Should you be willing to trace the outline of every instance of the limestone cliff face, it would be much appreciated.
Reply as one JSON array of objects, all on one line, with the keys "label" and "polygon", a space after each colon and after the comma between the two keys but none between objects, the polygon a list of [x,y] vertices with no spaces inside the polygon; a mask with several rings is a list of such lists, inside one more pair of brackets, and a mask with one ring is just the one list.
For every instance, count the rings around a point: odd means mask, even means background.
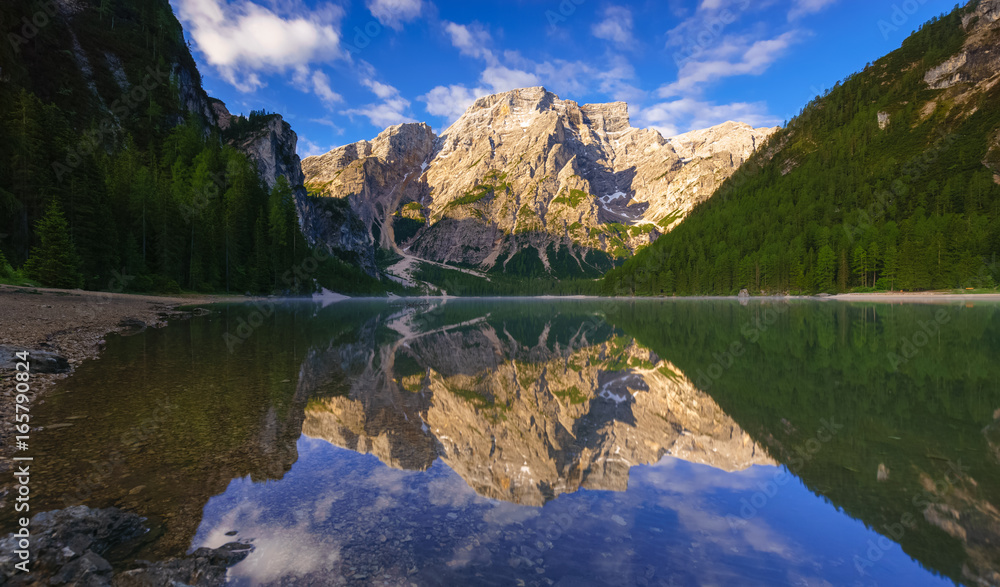
[{"label": "limestone cliff face", "polygon": [[263,117],[263,122],[251,129],[244,129],[237,135],[228,132],[235,121],[245,117],[232,115],[223,102],[213,99],[205,105],[207,114],[224,134],[229,144],[249,157],[257,167],[259,175],[268,188],[273,188],[279,177],[284,175],[293,189],[302,187],[304,180],[300,159],[297,153],[297,135],[279,114],[274,114]]},{"label": "limestone cliff face", "polygon": [[346,254],[353,263],[373,277],[379,274],[374,260],[375,244],[368,230],[353,208],[333,205],[308,195],[304,187],[304,178],[301,161],[297,153],[297,135],[280,115],[274,114],[264,117],[262,123],[249,129],[242,125],[239,133],[234,132],[234,123],[243,117],[232,115],[221,101],[213,100],[207,107],[227,142],[246,155],[256,166],[261,179],[268,188],[273,188],[279,177],[285,176],[295,193],[295,201],[301,229],[308,243],[342,257]]},{"label": "limestone cliff face", "polygon": [[[968,34],[961,51],[925,72],[924,80],[931,89],[947,91],[925,104],[923,111],[927,117],[939,108],[944,108],[951,114],[957,114],[962,118],[970,116],[978,110],[980,98],[993,90],[1000,80],[1000,53],[997,49],[1000,44],[1000,0],[981,0],[964,15],[962,23]],[[982,163],[993,172],[995,182],[1000,184],[1000,127],[987,142],[987,154]]]},{"label": "limestone cliff face", "polygon": [[[349,145],[303,162],[307,185],[326,195],[348,199],[384,247],[412,251],[416,256],[438,262],[458,262],[487,268],[503,267],[521,250],[534,250],[547,269],[555,265],[600,270],[609,265],[609,259],[626,257],[680,222],[695,205],[709,197],[776,129],[753,129],[745,124],[731,123],[666,140],[654,130],[632,128],[625,103],[579,105],[536,86],[481,98],[438,138],[424,123],[393,126],[374,139]],[[420,228],[400,236],[392,225],[402,217],[419,220]]]},{"label": "limestone cliff face", "polygon": [[388,249],[394,248],[392,223],[385,221],[406,202],[418,201],[427,196],[427,183],[420,180],[424,167],[435,148],[436,138],[430,127],[425,124],[404,124],[388,128],[372,141],[364,141],[341,147],[321,156],[308,158],[301,164],[311,186],[314,190],[327,194],[334,193],[349,200],[351,207],[366,225],[366,231],[374,238],[375,233],[379,235],[379,245]]},{"label": "limestone cliff face", "polygon": [[[755,464],[774,464],[764,451],[704,393],[700,391],[672,365],[626,338],[617,337],[599,343],[587,342],[585,336],[569,348],[550,343],[545,332],[534,347],[521,346],[506,333],[485,325],[406,337],[373,353],[354,353],[351,361],[341,351],[327,363],[353,372],[349,393],[309,403],[302,432],[353,450],[374,454],[389,466],[423,470],[439,457],[481,495],[522,504],[541,505],[561,494],[583,489],[626,490],[631,466],[656,462],[666,454],[730,471],[741,470]],[[405,361],[405,371],[394,367]]]},{"label": "limestone cliff face", "polygon": [[983,0],[963,17],[963,25],[969,33],[961,51],[926,72],[924,80],[933,89],[947,89],[961,84],[965,84],[984,93],[994,86],[1000,78],[1000,55],[996,50],[1000,37],[1000,29],[995,25],[1000,19],[1000,0]]}]

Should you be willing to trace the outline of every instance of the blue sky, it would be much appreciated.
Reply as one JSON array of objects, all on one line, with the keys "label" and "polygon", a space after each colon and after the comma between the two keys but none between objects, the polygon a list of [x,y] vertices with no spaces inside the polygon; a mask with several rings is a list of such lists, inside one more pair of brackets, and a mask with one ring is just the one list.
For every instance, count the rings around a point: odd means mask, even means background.
[{"label": "blue sky", "polygon": [[585,103],[627,101],[633,126],[657,128],[665,137],[735,119],[758,126],[777,125],[792,117],[817,93],[896,47],[921,23],[954,7],[954,1],[928,0],[637,0],[632,2],[595,0],[486,0],[462,2],[445,0],[170,0],[193,49],[209,94],[225,101],[233,113],[261,109],[281,113],[299,135],[301,156],[319,154],[341,145],[373,137],[390,124],[425,121],[440,133],[479,96],[539,84],[567,99]]}]

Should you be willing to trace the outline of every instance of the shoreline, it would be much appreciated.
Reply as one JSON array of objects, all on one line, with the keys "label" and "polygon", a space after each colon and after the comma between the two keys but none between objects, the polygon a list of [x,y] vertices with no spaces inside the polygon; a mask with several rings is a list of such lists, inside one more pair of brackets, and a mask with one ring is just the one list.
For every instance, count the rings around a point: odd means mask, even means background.
[{"label": "shoreline", "polygon": [[[31,373],[31,405],[41,399],[56,382],[69,376],[86,360],[98,358],[107,335],[165,326],[170,319],[191,317],[191,313],[176,310],[182,306],[195,306],[222,303],[247,303],[297,301],[316,301],[326,304],[352,300],[432,300],[455,301],[469,300],[548,301],[706,301],[773,302],[786,301],[912,303],[1000,302],[1000,293],[957,293],[942,291],[901,293],[895,292],[862,293],[804,296],[779,295],[746,297],[732,296],[671,296],[651,297],[559,296],[493,296],[471,297],[458,296],[378,297],[351,297],[334,294],[309,298],[249,298],[244,296],[187,294],[175,295],[148,295],[0,285],[0,348],[52,353],[67,360],[68,369],[59,373]],[[14,405],[13,394],[2,393],[0,397],[0,447],[0,472],[9,468],[11,451],[7,442],[13,431],[7,423],[13,420]],[[5,389],[13,385],[14,371],[0,367],[0,383]]]},{"label": "shoreline", "polygon": [[[84,362],[98,357],[109,334],[131,331],[138,332],[149,327],[158,328],[166,325],[169,319],[189,317],[190,313],[178,311],[178,307],[223,302],[244,301],[249,298],[229,296],[181,295],[170,296],[127,294],[0,285],[0,350],[23,351],[55,355],[65,360],[64,371],[56,373],[40,373],[32,369],[30,378],[29,409],[41,402],[55,383],[70,376]],[[0,472],[6,472],[11,465],[12,447],[8,441],[14,433],[15,394],[11,393],[15,384],[13,370],[0,367]],[[0,505],[5,500],[0,491]]]}]

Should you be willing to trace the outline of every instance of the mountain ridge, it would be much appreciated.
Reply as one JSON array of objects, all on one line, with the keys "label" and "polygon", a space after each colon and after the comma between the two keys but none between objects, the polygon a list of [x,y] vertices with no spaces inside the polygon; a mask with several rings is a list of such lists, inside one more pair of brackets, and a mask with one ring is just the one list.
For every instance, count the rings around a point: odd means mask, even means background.
[{"label": "mountain ridge", "polygon": [[[360,141],[302,161],[307,184],[314,193],[348,200],[365,222],[380,247],[400,253],[411,251],[417,258],[509,273],[510,263],[527,250],[529,258],[520,261],[553,276],[597,276],[674,226],[697,202],[709,196],[719,182],[733,172],[777,128],[759,129],[733,122],[666,140],[656,130],[631,127],[626,103],[584,104],[562,99],[540,86],[483,96],[439,136],[425,123],[408,123],[387,128],[371,141]],[[727,130],[731,135],[728,148],[711,141]]]},{"label": "mountain ridge", "polygon": [[772,293],[995,288],[1000,279],[1000,144],[1000,56],[1000,1],[974,1],[924,25],[897,49],[844,80],[806,106],[801,114],[775,135],[767,150],[758,152],[676,230],[604,277],[605,294],[668,295],[727,295],[742,291]]}]

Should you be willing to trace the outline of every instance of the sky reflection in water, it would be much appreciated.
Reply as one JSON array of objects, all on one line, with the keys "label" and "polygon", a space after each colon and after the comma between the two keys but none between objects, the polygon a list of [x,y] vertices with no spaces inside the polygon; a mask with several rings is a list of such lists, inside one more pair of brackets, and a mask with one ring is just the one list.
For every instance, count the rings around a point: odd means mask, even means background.
[{"label": "sky reflection in water", "polygon": [[[233,585],[368,585],[924,585],[1000,583],[1000,364],[1000,307],[750,302],[582,301],[350,302],[328,306],[293,304],[280,309],[230,352],[225,339],[254,308],[227,306],[215,314],[124,339],[112,339],[100,361],[87,364],[40,408],[41,421],[59,423],[40,436],[44,510],[77,502],[100,508],[115,505],[150,517],[160,537],[140,555],[150,559],[238,539],[254,542],[257,551],[229,571]],[[920,326],[935,322],[940,332],[920,338],[916,356],[901,362],[887,360]],[[112,469],[94,474],[106,454],[120,453]],[[735,341],[743,345],[739,357],[725,357]]]}]

